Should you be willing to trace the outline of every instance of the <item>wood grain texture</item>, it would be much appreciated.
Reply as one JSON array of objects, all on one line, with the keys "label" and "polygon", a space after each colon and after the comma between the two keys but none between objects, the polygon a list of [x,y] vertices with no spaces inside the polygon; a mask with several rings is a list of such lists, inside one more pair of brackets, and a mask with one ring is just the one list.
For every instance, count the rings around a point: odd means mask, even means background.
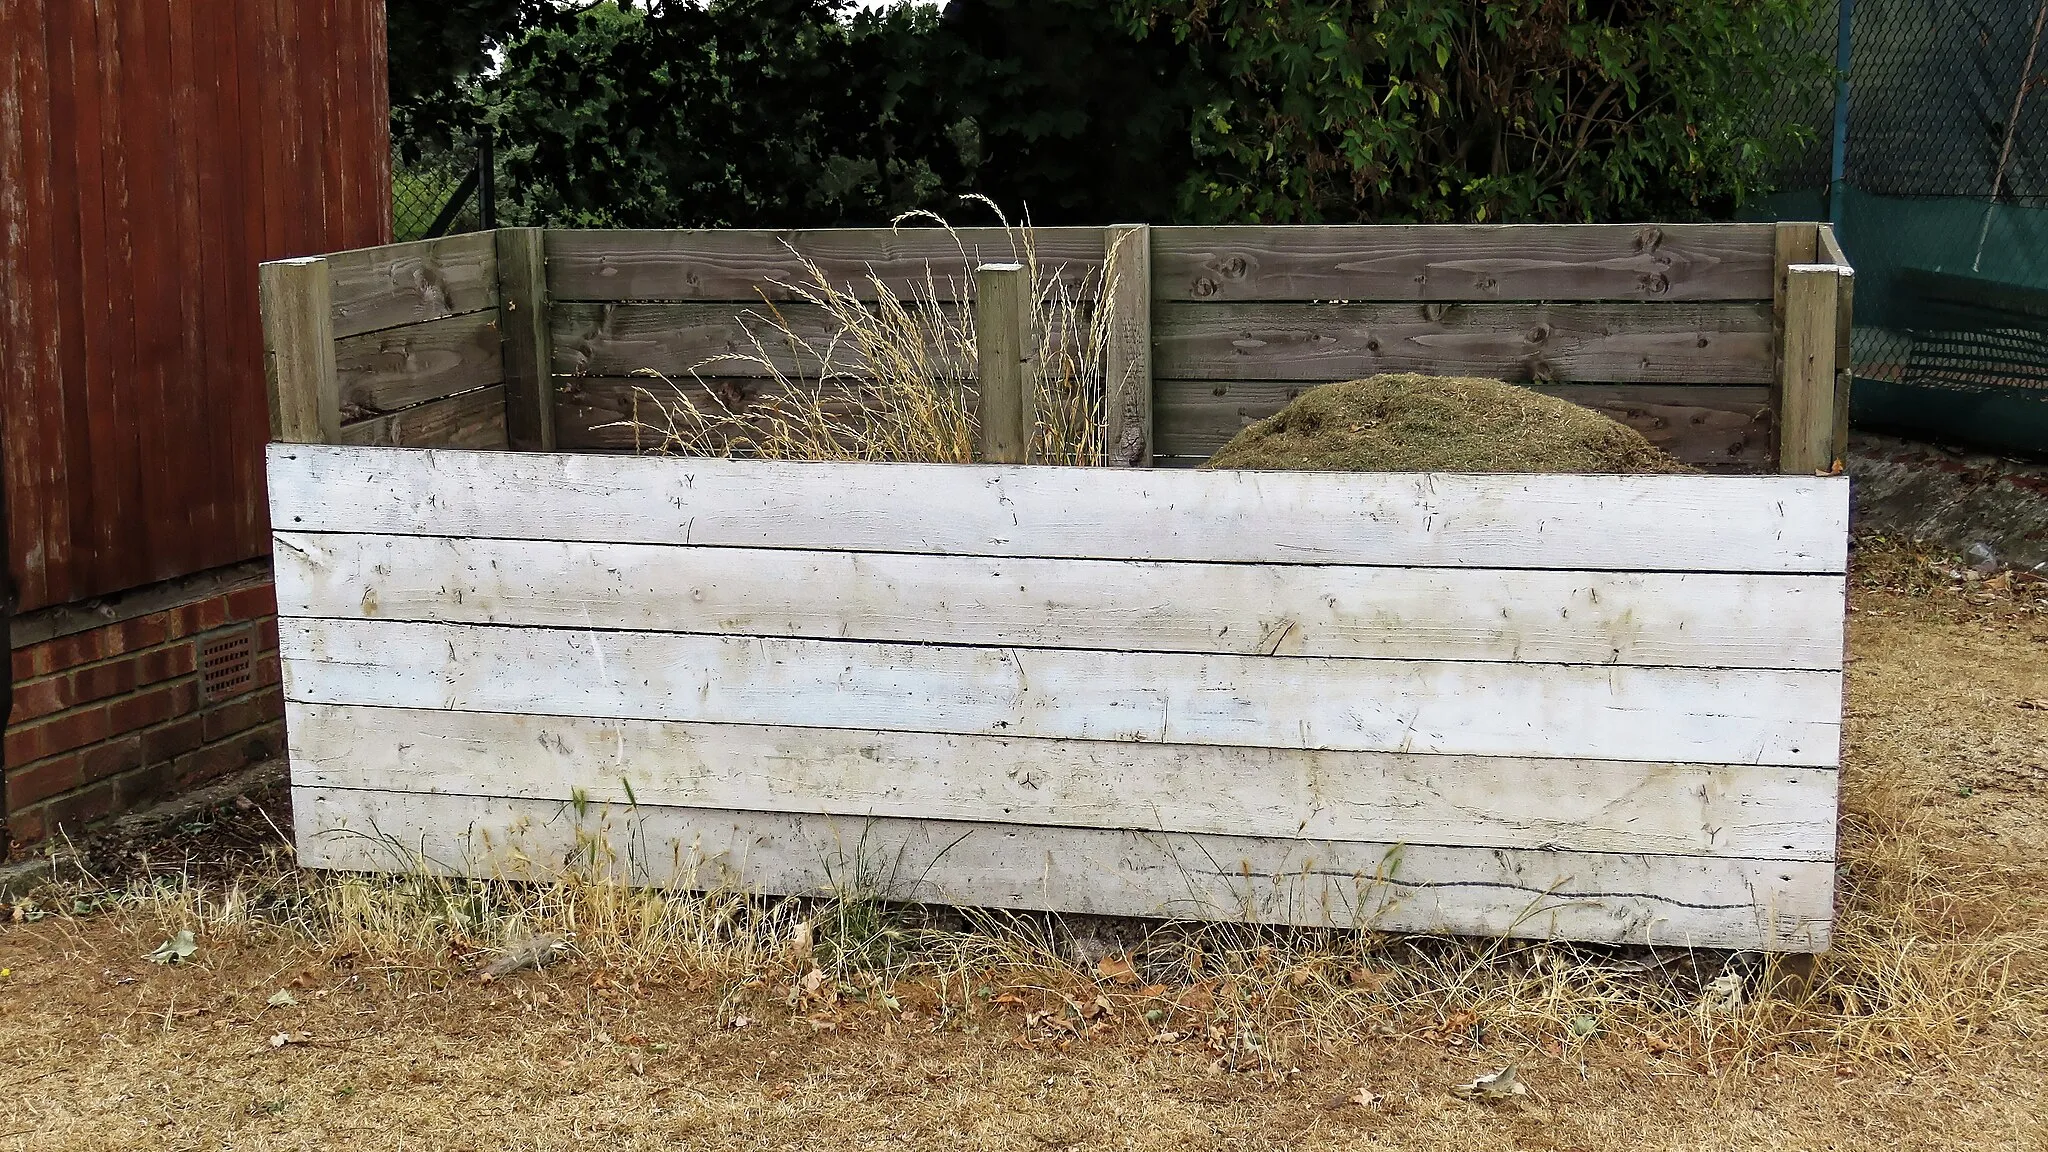
[{"label": "wood grain texture", "polygon": [[[1773,262],[1772,289],[1774,366],[1771,385],[1773,413],[1782,414],[1785,407],[1785,385],[1786,371],[1785,348],[1788,269],[1792,264],[1811,263],[1819,259],[1818,225],[1812,222],[1792,221],[1773,222]],[[1773,470],[1783,471],[1782,420],[1774,424],[1772,452]]]},{"label": "wood grain texture", "polygon": [[[550,319],[553,371],[557,376],[626,376],[651,370],[676,379],[692,374],[733,378],[771,376],[776,372],[813,379],[828,365],[834,372],[862,374],[867,362],[853,342],[840,339],[842,328],[821,306],[804,303],[779,304],[772,312],[765,305],[721,304],[631,304],[609,305],[566,303],[552,306]],[[971,377],[976,369],[972,358],[962,353],[955,366],[962,377]]]},{"label": "wood grain texture", "polygon": [[385,413],[492,384],[503,380],[502,340],[495,312],[481,312],[383,330],[335,342],[335,357],[342,405],[351,420]]},{"label": "wood grain texture", "polygon": [[1471,225],[1166,227],[1155,230],[1154,292],[1159,301],[1230,302],[1293,301],[1543,301],[1547,300],[1750,301],[1770,298],[1771,226],[1766,224],[1624,225]]},{"label": "wood grain texture", "polygon": [[278,611],[286,617],[401,620],[539,627],[1163,652],[1836,670],[1842,666],[1842,577],[1613,573],[1028,559],[279,532],[275,552]]},{"label": "wood grain texture", "polygon": [[1476,933],[1673,946],[1819,951],[1829,942],[1833,866],[1829,863],[1436,847],[1013,826],[943,821],[726,812],[680,808],[589,809],[583,817],[559,802],[298,787],[293,794],[301,864],[326,868],[552,879],[591,842],[610,846],[597,875],[641,885],[824,894],[837,876],[846,890],[892,899],[1107,915],[1239,920],[1438,933]]},{"label": "wood grain texture", "polygon": [[1785,303],[1782,395],[1779,413],[1779,470],[1789,474],[1825,472],[1832,466],[1836,415],[1836,347],[1840,276],[1834,265],[1802,264],[1789,266]]},{"label": "wood grain texture", "polygon": [[551,333],[545,273],[542,230],[535,228],[509,228],[496,231],[500,290],[500,325],[503,329],[508,441],[515,451],[553,451],[556,447]]},{"label": "wood grain texture", "polygon": [[287,710],[295,785],[417,793],[777,812],[1453,846],[1827,861],[1833,854],[1836,774],[1828,769],[1385,754],[1112,742],[1052,742],[993,737],[291,704]]},{"label": "wood grain texture", "polygon": [[499,300],[496,242],[492,233],[482,232],[331,253],[328,257],[333,284],[333,331],[339,338],[401,325],[414,324],[497,307]]},{"label": "wood grain texture", "polygon": [[1371,474],[1222,472],[607,457],[554,454],[386,453],[331,446],[274,446],[269,455],[273,523],[282,530],[971,555],[1308,564],[1840,574],[1846,562],[1847,483],[1840,477]]},{"label": "wood grain texture", "polygon": [[1154,309],[1155,374],[1170,379],[1334,381],[1398,372],[1492,377],[1507,380],[1649,383],[1768,383],[1771,379],[1771,319],[1766,305],[1755,303],[1697,304],[1159,304]]},{"label": "wood grain texture", "polygon": [[363,447],[445,448],[497,451],[507,448],[504,414],[504,387],[500,383],[342,426],[340,434],[342,443]]},{"label": "wood grain texture", "polygon": [[1104,294],[1110,314],[1107,326],[1109,337],[1104,353],[1103,440],[1107,464],[1125,467],[1150,467],[1154,453],[1153,409],[1154,387],[1151,304],[1152,281],[1151,230],[1148,225],[1122,225],[1109,228],[1105,235],[1108,257]]},{"label": "wood grain texture", "polygon": [[[1531,384],[1535,390],[1594,409],[1638,431],[1654,445],[1689,465],[1711,471],[1755,472],[1772,471],[1770,389],[1762,386],[1718,385],[1698,386],[1648,385]],[[1274,414],[1316,382],[1160,380],[1157,385],[1156,408],[1161,459],[1174,463],[1202,463],[1251,423]]]},{"label": "wood grain texture", "polygon": [[266,371],[271,407],[271,439],[288,443],[339,443],[340,409],[335,342],[329,324],[328,268],[325,260],[310,258],[269,263],[259,267],[259,288],[265,327]]},{"label": "wood grain texture", "polygon": [[[874,279],[898,297],[913,294],[944,300],[965,300],[974,265],[1024,259],[1023,234],[995,228],[940,229],[919,227],[791,230],[548,230],[545,235],[549,296],[556,301],[736,301],[789,300],[793,293],[777,284],[809,284],[814,279],[801,260],[812,260],[833,288],[875,299]],[[1103,264],[1104,246],[1101,230],[1086,228],[1039,228],[1031,231],[1036,260],[1046,274],[1077,282]]]},{"label": "wood grain texture", "polygon": [[607,717],[1080,739],[1466,755],[1624,759],[1833,767],[1838,761],[1841,674],[1833,672],[1480,663],[968,647],[304,618],[279,621],[287,698],[297,702]]},{"label": "wood grain texture", "polygon": [[1038,382],[1038,352],[1032,326],[1033,294],[1029,271],[1023,264],[983,264],[974,269],[975,294],[974,309],[976,376],[980,387],[976,412],[980,459],[988,463],[1020,465],[1027,462],[1036,425],[1034,400]]}]

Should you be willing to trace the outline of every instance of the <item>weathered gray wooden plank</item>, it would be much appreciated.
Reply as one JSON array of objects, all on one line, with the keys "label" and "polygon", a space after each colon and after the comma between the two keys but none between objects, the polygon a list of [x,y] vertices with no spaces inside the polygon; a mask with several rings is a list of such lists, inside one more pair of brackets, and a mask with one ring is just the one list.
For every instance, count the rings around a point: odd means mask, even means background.
[{"label": "weathered gray wooden plank", "polygon": [[482,232],[328,254],[332,290],[333,330],[338,338],[405,324],[413,324],[496,307],[500,303],[494,233]]},{"label": "weathered gray wooden plank", "polygon": [[[798,258],[812,259],[835,288],[871,300],[876,294],[870,279],[880,279],[892,294],[947,300],[968,299],[972,268],[979,263],[1024,259],[1024,233],[994,228],[946,229],[918,227],[791,230],[549,230],[545,235],[549,296],[556,301],[735,301],[788,300],[793,294],[776,284],[809,284],[813,280]],[[1042,228],[1033,230],[1030,241],[1045,274],[1077,282],[1104,262],[1104,240],[1099,228]]]},{"label": "weathered gray wooden plank", "polygon": [[1508,380],[1646,383],[1769,383],[1772,375],[1771,320],[1769,304],[1201,304],[1160,303],[1154,309],[1155,373],[1160,379],[1336,381],[1392,372],[1493,377]]},{"label": "weathered gray wooden plank", "polygon": [[301,862],[313,867],[552,879],[594,844],[600,846],[597,876],[633,884],[814,894],[831,892],[962,905],[1130,916],[1191,917],[1441,933],[1477,933],[1669,946],[1816,951],[1826,948],[1831,920],[1833,867],[1830,863],[1439,847],[1056,828],[944,821],[749,813],[664,807],[586,808],[558,802],[295,787],[294,810]]},{"label": "weathered gray wooden plank", "polygon": [[1783,373],[1779,427],[1779,471],[1796,474],[1827,471],[1832,466],[1836,419],[1836,387],[1837,315],[1840,287],[1847,279],[1834,264],[1799,264],[1788,266],[1784,313]]},{"label": "weathered gray wooden plank", "polygon": [[272,441],[289,443],[336,443],[339,434],[340,410],[326,261],[317,257],[264,263],[259,268],[258,293],[263,325],[266,384]]},{"label": "weathered gray wooden plank", "polygon": [[669,720],[1320,749],[1833,767],[1838,757],[1841,676],[1836,672],[1492,663],[972,647],[300,618],[279,621],[287,698],[298,702]]},{"label": "weathered gray wooden plank", "polygon": [[1164,652],[1681,666],[1840,669],[1842,662],[1841,576],[1568,572],[951,557],[898,554],[279,532],[275,552],[280,615],[595,629]]},{"label": "weathered gray wooden plank", "polygon": [[340,437],[343,444],[361,447],[447,448],[479,450],[504,450],[507,445],[504,415],[504,385],[496,384],[342,426]]},{"label": "weathered gray wooden plank", "polygon": [[1824,769],[1328,752],[1115,742],[1039,741],[992,737],[290,704],[288,718],[295,785],[417,793],[802,813],[1475,847],[1829,860],[1835,845],[1836,773]]},{"label": "weathered gray wooden plank", "polygon": [[1847,483],[1842,477],[1501,475],[1207,472],[443,452],[393,453],[330,446],[273,445],[268,452],[273,525],[288,530],[975,555],[1401,566],[1842,573],[1847,559]]},{"label": "weathered gray wooden plank", "polygon": [[507,435],[513,449],[523,451],[554,451],[555,445],[554,388],[542,232],[539,228],[505,228],[497,231],[505,379],[507,386]]},{"label": "weathered gray wooden plank", "polygon": [[1292,300],[1481,301],[1598,300],[1695,301],[1770,299],[1772,250],[1769,224],[1622,225],[1471,225],[1170,227],[1155,229],[1154,290],[1159,301],[1243,302]]},{"label": "weathered gray wooden plank", "polygon": [[1106,306],[1110,309],[1107,327],[1108,339],[1104,352],[1103,447],[1106,462],[1112,466],[1149,467],[1154,453],[1153,401],[1154,389],[1151,305],[1151,228],[1146,225],[1119,225],[1106,230],[1109,253],[1105,285]]},{"label": "weathered gray wooden plank", "polygon": [[502,340],[495,312],[485,311],[379,331],[336,341],[335,355],[344,419],[354,420],[390,412],[502,381]]},{"label": "weathered gray wooden plank", "polygon": [[976,378],[980,386],[977,416],[980,459],[991,464],[1027,464],[1036,430],[1035,397],[1038,386],[1039,352],[1032,325],[1033,297],[1028,271],[1023,264],[983,264],[974,269],[975,291],[974,310]]},{"label": "weathered gray wooden plank", "polygon": [[[1589,407],[1637,430],[1656,446],[1689,465],[1712,471],[1771,471],[1770,389],[1762,386],[1727,385],[1613,385],[1532,383],[1535,390]],[[1205,460],[1251,423],[1274,414],[1307,389],[1317,386],[1315,382],[1160,380],[1155,404],[1161,456]]]}]

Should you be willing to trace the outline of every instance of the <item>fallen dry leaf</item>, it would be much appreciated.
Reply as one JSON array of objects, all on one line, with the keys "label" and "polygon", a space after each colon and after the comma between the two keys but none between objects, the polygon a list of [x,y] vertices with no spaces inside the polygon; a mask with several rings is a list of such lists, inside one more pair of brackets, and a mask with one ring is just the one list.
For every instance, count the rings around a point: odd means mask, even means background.
[{"label": "fallen dry leaf", "polygon": [[1105,955],[1095,966],[1098,977],[1120,984],[1135,985],[1139,980],[1137,969],[1128,956],[1123,954]]},{"label": "fallen dry leaf", "polygon": [[1374,1093],[1367,1087],[1362,1086],[1349,1098],[1350,1102],[1362,1107],[1377,1109],[1383,1103],[1383,1097]]},{"label": "fallen dry leaf", "polygon": [[1365,969],[1354,969],[1348,975],[1348,981],[1352,987],[1371,992],[1381,991],[1392,979],[1394,974],[1389,971],[1373,971]]},{"label": "fallen dry leaf", "polygon": [[1466,1098],[1500,1098],[1527,1095],[1528,1088],[1517,1080],[1515,1065],[1509,1065],[1452,1089],[1452,1094]]},{"label": "fallen dry leaf", "polygon": [[1156,1045],[1163,1044],[1174,1044],[1185,1038],[1186,1034],[1178,1031],[1162,1031],[1151,1035],[1149,1042]]}]

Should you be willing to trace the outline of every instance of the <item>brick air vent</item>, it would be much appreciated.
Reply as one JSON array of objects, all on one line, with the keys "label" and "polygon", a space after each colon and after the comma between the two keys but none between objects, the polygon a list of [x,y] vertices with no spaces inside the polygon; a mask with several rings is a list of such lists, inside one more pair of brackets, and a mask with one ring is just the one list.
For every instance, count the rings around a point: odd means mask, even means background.
[{"label": "brick air vent", "polygon": [[205,641],[201,646],[199,656],[202,690],[205,700],[209,702],[218,701],[245,692],[251,687],[253,679],[252,634],[244,631],[234,635]]}]

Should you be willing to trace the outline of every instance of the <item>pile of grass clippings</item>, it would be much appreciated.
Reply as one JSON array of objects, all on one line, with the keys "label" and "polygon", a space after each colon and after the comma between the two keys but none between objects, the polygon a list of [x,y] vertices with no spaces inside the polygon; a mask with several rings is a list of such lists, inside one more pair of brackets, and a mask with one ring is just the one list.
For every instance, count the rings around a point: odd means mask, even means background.
[{"label": "pile of grass clippings", "polygon": [[1677,473],[1692,471],[1632,430],[1595,411],[1494,379],[1407,375],[1380,376],[1312,388],[1272,417],[1253,423],[1211,458],[1205,468],[1226,469],[1396,472]]}]

